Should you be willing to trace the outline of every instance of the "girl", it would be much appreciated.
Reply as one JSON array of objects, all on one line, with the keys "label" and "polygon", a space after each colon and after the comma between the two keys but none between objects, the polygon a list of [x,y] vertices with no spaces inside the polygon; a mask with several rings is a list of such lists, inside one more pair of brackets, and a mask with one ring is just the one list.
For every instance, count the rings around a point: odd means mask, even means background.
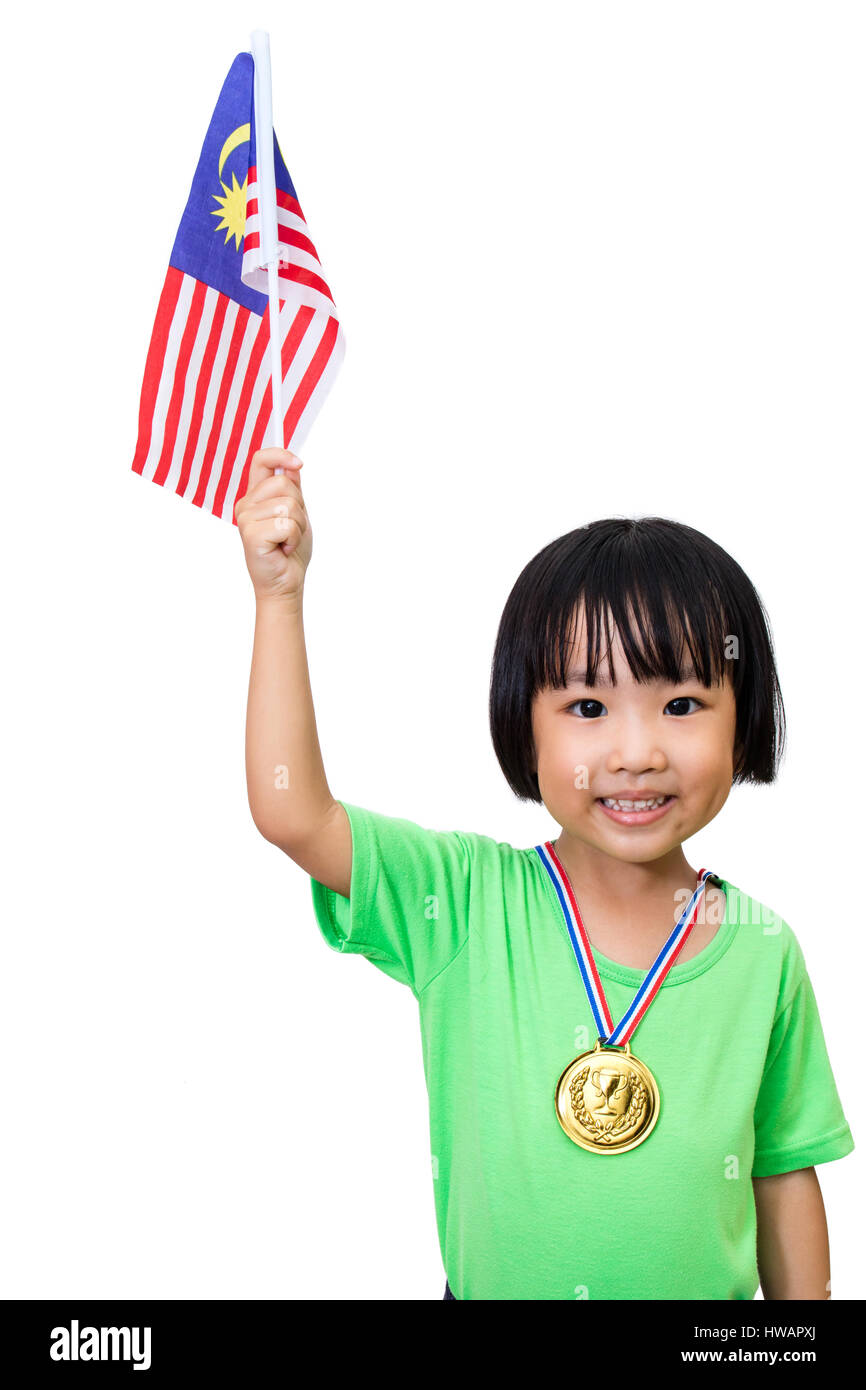
[{"label": "girl", "polygon": [[[759,597],[744,572],[721,547],[693,528],[659,518],[601,520],[551,542],[525,567],[507,601],[496,641],[490,690],[490,725],[496,756],[515,795],[545,806],[561,829],[556,840],[521,849],[471,831],[437,831],[333,798],[317,740],[304,641],[301,599],[313,538],[300,487],[301,460],[283,449],[256,452],[237,518],[257,602],[247,730],[248,799],[256,826],[310,875],[315,916],[326,941],[338,951],[359,953],[411,990],[418,1001],[429,1099],[436,1215],[449,1299],[753,1299],[760,1282],[765,1299],[826,1299],[829,1295],[829,1241],[815,1165],[845,1156],[855,1147],[837,1093],[804,956],[789,925],[725,878],[688,864],[682,845],[719,813],[734,783],[774,781],[784,741],[784,713],[768,627]],[[273,770],[289,768],[288,792]]]}]

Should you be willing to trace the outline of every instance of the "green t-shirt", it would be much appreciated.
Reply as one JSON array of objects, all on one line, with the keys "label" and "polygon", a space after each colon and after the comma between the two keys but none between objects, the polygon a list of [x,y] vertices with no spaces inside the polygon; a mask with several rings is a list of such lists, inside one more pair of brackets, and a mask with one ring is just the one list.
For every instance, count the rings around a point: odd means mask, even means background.
[{"label": "green t-shirt", "polygon": [[[788,924],[722,878],[727,900],[723,924],[699,955],[671,969],[632,1039],[633,1050],[657,1078],[660,1116],[647,1140],[625,1153],[601,1155],[582,1149],[563,1132],[554,1110],[554,1086],[572,1056],[593,1048],[598,1035],[559,902],[538,853],[471,832],[439,831],[342,802],[352,826],[353,858],[349,899],[311,880],[317,924],[333,949],[365,955],[381,970],[410,987],[418,1000],[429,1108],[436,1216],[444,1266],[453,1295],[459,1299],[752,1299],[757,1291],[756,1216],[752,1179],[827,1162],[849,1154],[855,1146],[840,1103],[802,950]],[[646,972],[623,966],[593,951],[614,1022],[623,1016]]]}]

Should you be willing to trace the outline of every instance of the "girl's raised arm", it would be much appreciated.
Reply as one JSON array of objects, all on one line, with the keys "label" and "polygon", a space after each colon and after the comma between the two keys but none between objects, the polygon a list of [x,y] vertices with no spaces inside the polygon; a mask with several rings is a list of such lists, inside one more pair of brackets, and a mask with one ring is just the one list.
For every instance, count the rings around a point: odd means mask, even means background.
[{"label": "girl's raised arm", "polygon": [[304,635],[302,606],[304,577],[312,554],[312,531],[300,487],[301,460],[284,449],[266,448],[253,455],[247,492],[237,505],[236,516],[256,597],[256,622],[247,711],[246,740],[246,768],[249,805],[258,830],[321,883],[348,897],[351,879],[352,843],[349,821],[343,806],[332,795],[326,777],[317,734]]}]

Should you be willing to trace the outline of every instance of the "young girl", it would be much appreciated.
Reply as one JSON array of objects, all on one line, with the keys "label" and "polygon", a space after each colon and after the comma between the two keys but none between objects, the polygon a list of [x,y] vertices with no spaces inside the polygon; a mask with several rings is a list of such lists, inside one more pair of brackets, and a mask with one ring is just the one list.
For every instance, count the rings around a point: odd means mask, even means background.
[{"label": "young girl", "polygon": [[831,1288],[827,1228],[814,1165],[843,1157],[855,1147],[838,1096],[802,951],[789,925],[726,879],[688,863],[682,844],[718,815],[734,783],[774,781],[784,738],[784,711],[762,602],[745,574],[722,548],[693,528],[659,518],[601,520],[549,543],[523,570],[506,604],[496,642],[490,691],[491,738],[506,780],[519,799],[542,803],[562,830],[555,840],[522,849],[470,831],[437,831],[333,798],[319,750],[304,642],[301,596],[313,538],[300,487],[300,459],[271,447],[256,453],[237,518],[258,603],[246,733],[249,804],[258,830],[311,875],[315,917],[329,945],[359,954],[411,989],[418,1000],[429,1101],[436,1213],[449,1299],[753,1299],[760,1282],[765,1299],[827,1299]]}]

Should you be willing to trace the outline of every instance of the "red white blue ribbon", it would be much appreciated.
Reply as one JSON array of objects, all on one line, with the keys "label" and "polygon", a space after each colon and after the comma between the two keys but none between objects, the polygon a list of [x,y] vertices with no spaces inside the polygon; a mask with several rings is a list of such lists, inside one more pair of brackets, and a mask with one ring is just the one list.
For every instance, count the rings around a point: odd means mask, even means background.
[{"label": "red white blue ribbon", "polygon": [[584,983],[602,1044],[624,1045],[632,1036],[651,1004],[697,920],[698,909],[709,879],[721,882],[709,869],[699,870],[698,884],[678,921],[643,980],[621,1022],[615,1028],[594,961],[592,950],[569,878],[550,841],[534,847],[552,881],[563,912],[570,939]]}]

